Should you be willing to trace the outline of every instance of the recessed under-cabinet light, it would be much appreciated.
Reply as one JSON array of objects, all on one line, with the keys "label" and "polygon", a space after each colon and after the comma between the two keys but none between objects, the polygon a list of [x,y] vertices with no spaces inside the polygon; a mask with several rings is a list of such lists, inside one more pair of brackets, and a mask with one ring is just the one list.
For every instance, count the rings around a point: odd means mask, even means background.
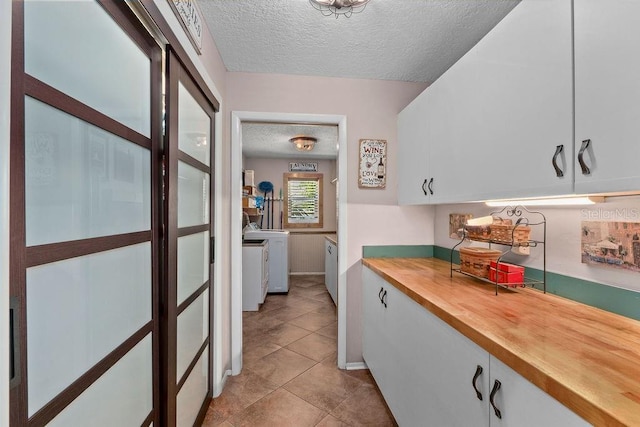
[{"label": "recessed under-cabinet light", "polygon": [[510,200],[498,200],[486,201],[485,204],[490,207],[500,207],[520,205],[523,206],[566,206],[589,205],[604,202],[604,197],[598,197],[591,196],[587,197],[573,197],[553,198]]}]

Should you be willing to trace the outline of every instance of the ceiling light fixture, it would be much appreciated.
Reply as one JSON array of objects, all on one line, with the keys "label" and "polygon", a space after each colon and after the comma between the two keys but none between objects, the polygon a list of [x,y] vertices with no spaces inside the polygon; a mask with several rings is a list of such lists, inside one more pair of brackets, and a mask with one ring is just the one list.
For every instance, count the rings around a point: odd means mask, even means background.
[{"label": "ceiling light fixture", "polygon": [[336,19],[341,15],[342,15],[348,18],[354,13],[361,13],[364,9],[369,0],[308,0],[314,8],[318,10],[325,16],[335,15]]},{"label": "ceiling light fixture", "polygon": [[312,137],[308,136],[300,135],[289,139],[289,143],[290,142],[295,145],[296,149],[299,151],[310,151],[314,148],[316,141],[317,143],[317,138]]},{"label": "ceiling light fixture", "polygon": [[583,197],[569,197],[557,198],[535,199],[513,200],[494,200],[485,202],[486,205],[490,207],[501,207],[521,205],[522,206],[564,206],[587,205],[604,202],[604,197],[595,197],[591,196],[589,197],[585,196]]}]

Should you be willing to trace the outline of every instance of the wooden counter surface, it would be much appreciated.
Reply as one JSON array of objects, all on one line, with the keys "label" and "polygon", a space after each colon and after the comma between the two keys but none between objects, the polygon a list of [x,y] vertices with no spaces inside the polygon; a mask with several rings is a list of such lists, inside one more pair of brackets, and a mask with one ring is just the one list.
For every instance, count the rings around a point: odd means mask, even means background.
[{"label": "wooden counter surface", "polygon": [[640,426],[640,322],[563,298],[531,289],[501,290],[496,297],[495,286],[456,273],[450,278],[450,263],[432,258],[368,258],[361,262],[400,290],[563,404],[592,424],[611,426],[621,425]]},{"label": "wooden counter surface", "polygon": [[325,236],[325,239],[337,246],[337,235],[335,234],[331,234],[333,235],[329,235]]}]

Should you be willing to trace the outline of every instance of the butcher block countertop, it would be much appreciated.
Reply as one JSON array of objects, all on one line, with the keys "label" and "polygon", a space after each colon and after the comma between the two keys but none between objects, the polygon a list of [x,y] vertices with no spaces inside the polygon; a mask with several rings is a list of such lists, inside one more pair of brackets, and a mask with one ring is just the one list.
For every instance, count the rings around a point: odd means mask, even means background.
[{"label": "butcher block countertop", "polygon": [[367,258],[361,262],[404,293],[586,420],[595,425],[613,426],[617,425],[640,426],[640,322],[563,298],[531,289],[503,290],[496,296],[494,286],[457,273],[450,277],[450,263],[432,258]]}]

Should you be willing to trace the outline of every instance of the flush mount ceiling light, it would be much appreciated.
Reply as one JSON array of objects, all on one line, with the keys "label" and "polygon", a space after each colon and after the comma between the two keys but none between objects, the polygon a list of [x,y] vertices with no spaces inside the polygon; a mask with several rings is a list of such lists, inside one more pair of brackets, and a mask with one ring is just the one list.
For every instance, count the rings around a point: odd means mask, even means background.
[{"label": "flush mount ceiling light", "polygon": [[586,197],[571,197],[557,198],[535,199],[513,200],[494,200],[485,202],[486,205],[490,207],[502,207],[519,205],[524,206],[564,206],[587,205],[604,202],[604,197],[584,196]]},{"label": "flush mount ceiling light", "polygon": [[289,140],[295,147],[299,151],[310,151],[314,148],[316,141],[317,143],[317,138],[312,137],[308,136],[300,135],[294,137]]},{"label": "flush mount ceiling light", "polygon": [[363,11],[369,0],[309,0],[312,6],[319,11],[325,16],[335,15],[336,19],[341,15],[342,15],[348,18],[354,13],[359,13]]}]

